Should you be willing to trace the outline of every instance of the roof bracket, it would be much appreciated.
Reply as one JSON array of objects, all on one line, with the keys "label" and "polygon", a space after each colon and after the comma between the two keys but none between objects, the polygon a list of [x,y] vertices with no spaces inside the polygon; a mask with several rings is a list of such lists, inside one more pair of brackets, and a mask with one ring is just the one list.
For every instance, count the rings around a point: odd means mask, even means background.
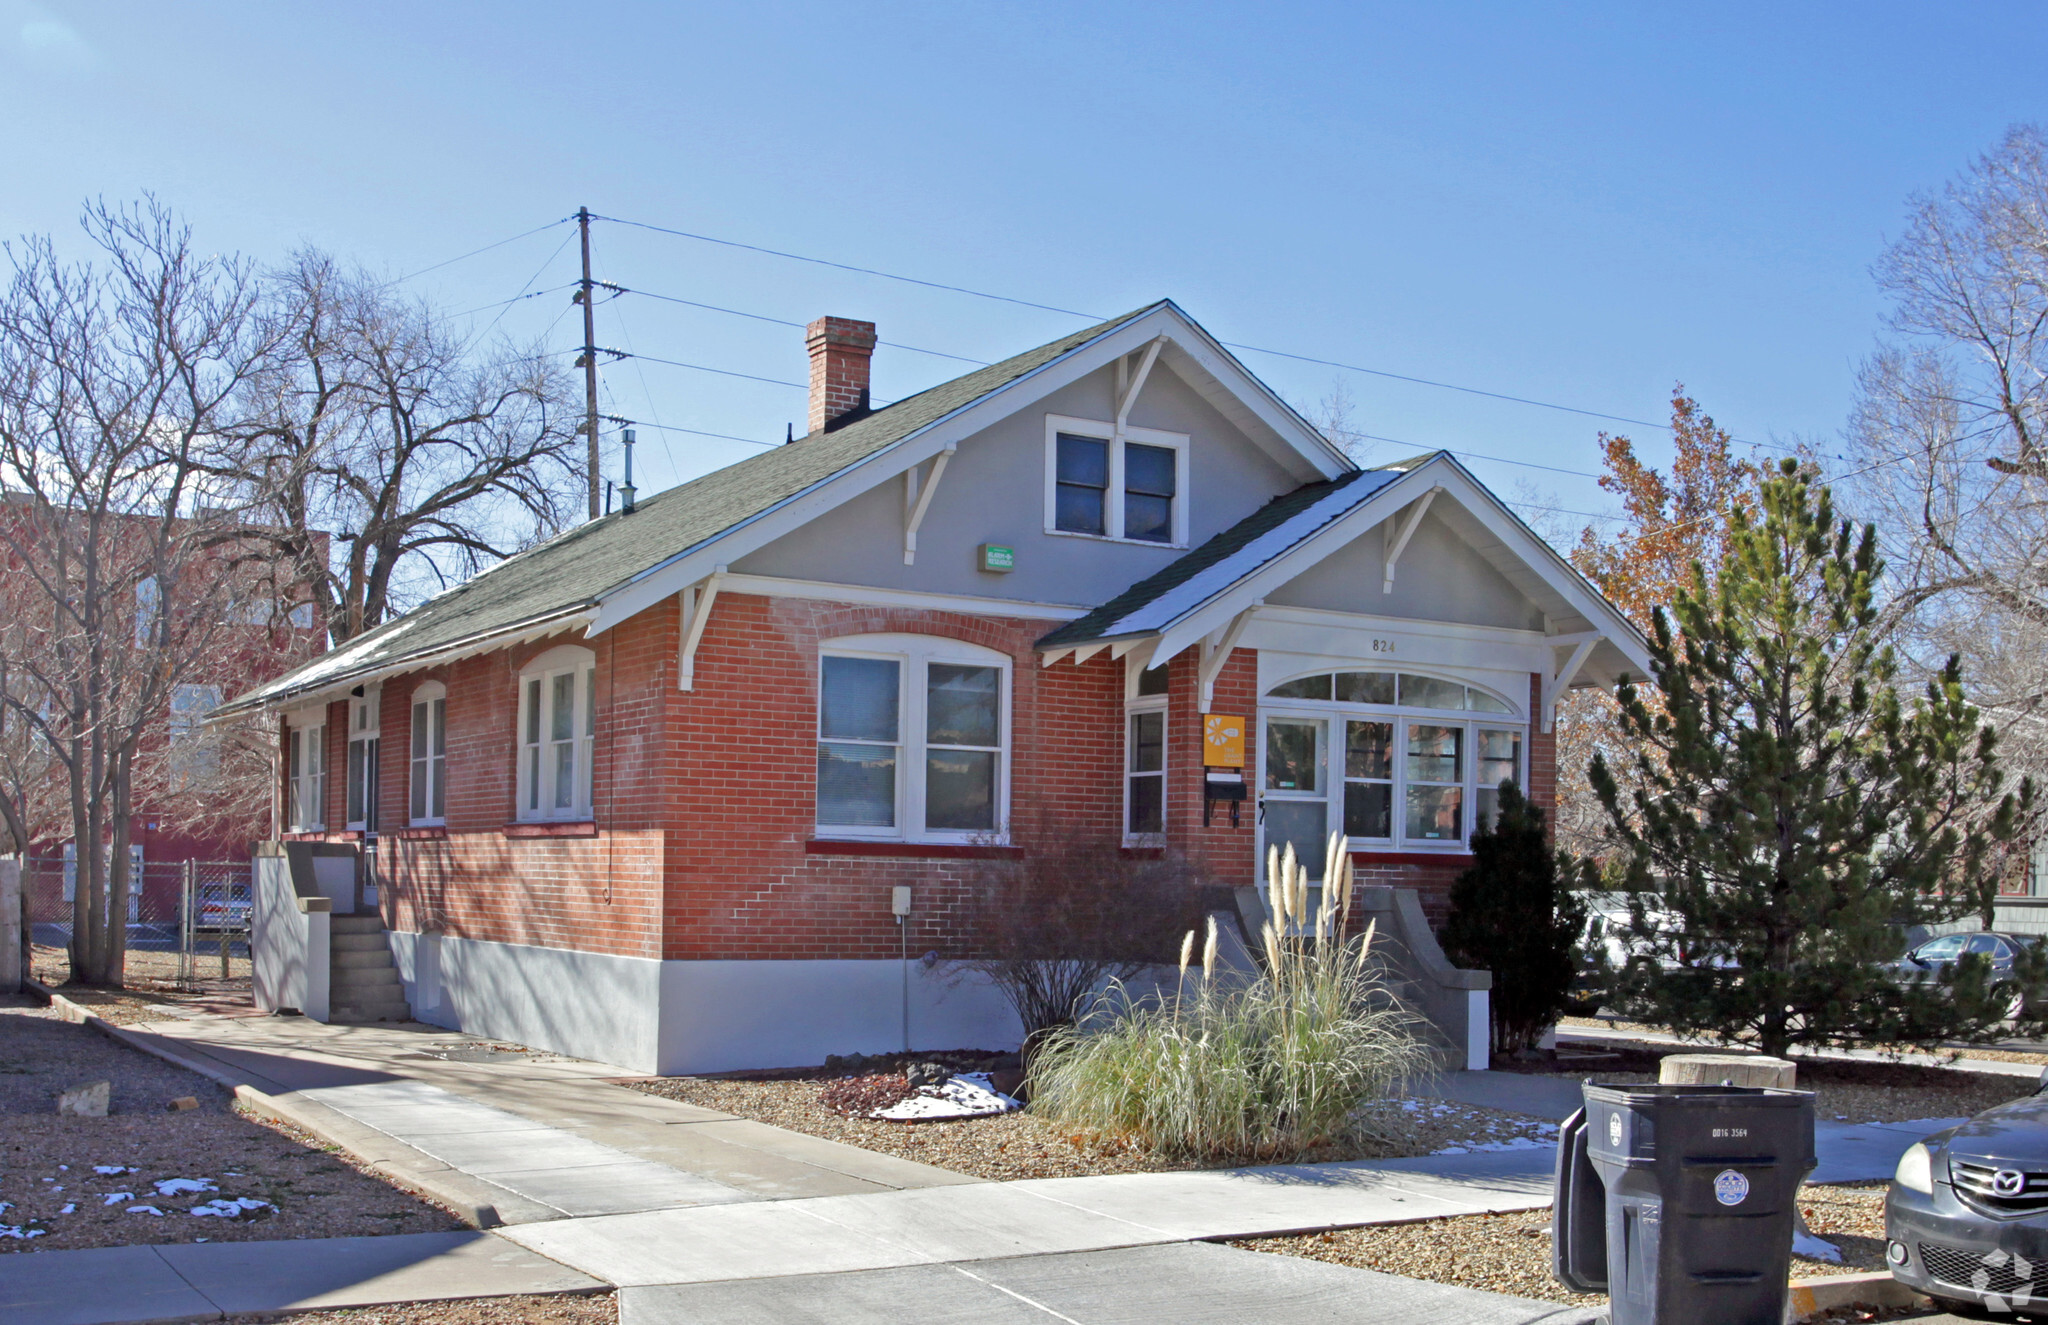
[{"label": "roof bracket", "polygon": [[1386,548],[1384,558],[1383,594],[1392,594],[1397,563],[1434,499],[1443,490],[1441,486],[1431,488],[1409,507],[1407,515],[1397,530],[1391,519],[1386,525]]},{"label": "roof bracket", "polygon": [[699,584],[688,587],[678,595],[680,638],[678,661],[678,690],[685,691],[693,690],[695,657],[723,579],[727,572],[727,565],[719,564],[707,578]]},{"label": "roof bracket", "polygon": [[1137,368],[1127,385],[1124,381],[1126,359],[1119,357],[1117,404],[1113,430],[1114,437],[1119,440],[1124,438],[1129,414],[1150,373],[1167,338],[1163,335],[1153,339],[1145,346]]},{"label": "roof bracket", "polygon": [[1213,703],[1213,693],[1215,682],[1257,610],[1264,603],[1261,599],[1254,601],[1237,615],[1223,632],[1220,640],[1212,644],[1208,637],[1203,640],[1198,668],[1199,710],[1205,713]]},{"label": "roof bracket", "polygon": [[1556,704],[1578,673],[1592,650],[1604,637],[1600,632],[1588,632],[1577,635],[1551,637],[1547,642],[1555,648],[1568,644],[1575,646],[1567,661],[1552,675],[1544,677],[1542,691],[1541,730],[1546,733],[1553,731]]},{"label": "roof bracket", "polygon": [[914,565],[917,548],[917,535],[948,461],[957,451],[957,444],[949,444],[931,460],[929,474],[920,482],[919,467],[914,465],[905,472],[905,525],[903,558],[905,565]]}]

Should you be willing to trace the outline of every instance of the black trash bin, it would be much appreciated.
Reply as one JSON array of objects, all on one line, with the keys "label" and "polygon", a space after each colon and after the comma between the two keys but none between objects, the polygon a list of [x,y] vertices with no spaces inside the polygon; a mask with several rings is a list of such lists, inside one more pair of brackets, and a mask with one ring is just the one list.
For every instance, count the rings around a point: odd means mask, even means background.
[{"label": "black trash bin", "polygon": [[1815,1165],[1812,1096],[1809,1092],[1730,1086],[1599,1085],[1589,1082],[1583,1088],[1584,1106],[1561,1127],[1553,1216],[1553,1264],[1557,1279],[1578,1292],[1609,1292],[1611,1325],[1778,1325],[1784,1318],[1797,1189]]}]

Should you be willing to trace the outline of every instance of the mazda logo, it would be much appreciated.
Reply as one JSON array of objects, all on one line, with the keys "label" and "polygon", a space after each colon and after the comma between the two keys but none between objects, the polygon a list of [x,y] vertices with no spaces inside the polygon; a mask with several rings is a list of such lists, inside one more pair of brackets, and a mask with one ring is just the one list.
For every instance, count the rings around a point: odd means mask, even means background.
[{"label": "mazda logo", "polygon": [[2023,1171],[2011,1169],[2001,1169],[1996,1172],[1992,1180],[1992,1187],[1994,1194],[2003,1197],[2017,1197],[2025,1191],[2027,1176]]}]

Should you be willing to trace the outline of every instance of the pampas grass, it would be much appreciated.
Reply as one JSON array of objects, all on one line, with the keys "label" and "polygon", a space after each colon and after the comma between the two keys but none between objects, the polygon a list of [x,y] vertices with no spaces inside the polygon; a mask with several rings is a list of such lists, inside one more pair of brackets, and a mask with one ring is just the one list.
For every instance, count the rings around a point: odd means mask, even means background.
[{"label": "pampas grass", "polygon": [[1103,1138],[1169,1157],[1273,1162],[1300,1158],[1316,1148],[1363,1139],[1366,1106],[1386,1098],[1399,1082],[1428,1074],[1437,1066],[1416,1019],[1393,998],[1372,955],[1372,931],[1345,941],[1353,883],[1346,840],[1332,837],[1327,856],[1334,874],[1311,917],[1307,876],[1291,849],[1271,855],[1268,873],[1269,919],[1260,935],[1266,966],[1252,979],[1216,975],[1217,932],[1211,918],[1199,977],[1190,980],[1195,933],[1182,946],[1180,978],[1171,994],[1141,997],[1114,982],[1077,1026],[1053,1033],[1034,1053],[1030,1069],[1033,1111]]}]

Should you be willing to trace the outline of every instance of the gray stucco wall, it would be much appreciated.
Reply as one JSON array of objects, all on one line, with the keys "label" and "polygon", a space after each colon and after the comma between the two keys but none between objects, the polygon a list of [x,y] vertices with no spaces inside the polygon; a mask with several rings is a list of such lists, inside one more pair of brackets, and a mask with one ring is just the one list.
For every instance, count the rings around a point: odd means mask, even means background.
[{"label": "gray stucco wall", "polygon": [[1383,593],[1385,536],[1381,527],[1371,530],[1266,597],[1269,603],[1392,617],[1542,631],[1544,613],[1444,524],[1427,514],[1398,560],[1393,593]]},{"label": "gray stucco wall", "polygon": [[[1107,422],[1113,418],[1114,369],[1104,368],[1020,410],[961,444],[945,472],[919,533],[917,563],[903,566],[904,483],[896,477],[737,562],[734,572],[879,587],[1094,606],[1180,556],[1180,550],[1045,533],[1045,415],[1058,414]],[[1189,435],[1189,545],[1198,545],[1298,483],[1162,363],[1153,370],[1129,419],[1131,425]],[[1016,548],[1017,568],[1008,574],[981,572],[975,566],[977,548],[986,541]]]}]

